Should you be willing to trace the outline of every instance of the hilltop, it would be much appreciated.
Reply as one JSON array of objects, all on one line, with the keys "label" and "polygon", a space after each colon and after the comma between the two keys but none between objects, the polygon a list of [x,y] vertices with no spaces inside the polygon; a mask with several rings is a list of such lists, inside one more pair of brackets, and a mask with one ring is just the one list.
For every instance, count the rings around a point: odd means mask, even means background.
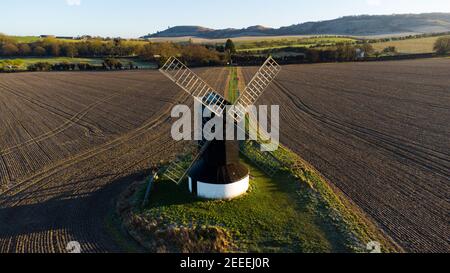
[{"label": "hilltop", "polygon": [[229,28],[225,29],[214,29],[197,26],[178,26],[167,29],[167,30],[144,36],[142,38],[184,37],[188,36],[202,38],[211,39],[232,38],[250,36],[272,36],[295,35],[322,35],[326,34],[358,36],[375,35],[416,34],[446,32],[450,31],[450,13],[425,13],[423,14],[376,15],[363,15],[342,17],[337,19],[317,22],[308,22],[275,29],[258,25],[240,29]]}]

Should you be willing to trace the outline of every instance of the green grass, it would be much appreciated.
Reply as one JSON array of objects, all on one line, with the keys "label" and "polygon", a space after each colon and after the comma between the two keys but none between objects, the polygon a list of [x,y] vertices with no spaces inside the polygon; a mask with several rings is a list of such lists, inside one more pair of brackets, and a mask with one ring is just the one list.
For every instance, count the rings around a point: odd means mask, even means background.
[{"label": "green grass", "polygon": [[[75,63],[88,63],[92,65],[102,65],[104,58],[81,58],[59,57],[35,57],[27,58],[29,57],[19,58],[8,58],[0,57],[0,62],[8,60],[12,61],[16,61],[20,63],[21,70],[26,70],[27,66],[33,64],[40,62],[47,62],[51,64],[64,63],[62,62]],[[148,62],[137,60],[139,59],[118,58],[125,66],[131,61],[140,68],[154,68],[154,65]]]},{"label": "green grass", "polygon": [[341,193],[337,189],[333,189],[330,185],[316,170],[303,160],[298,155],[281,145],[279,149],[275,152],[275,156],[282,161],[284,166],[290,166],[283,168],[287,171],[294,177],[306,184],[317,194],[323,205],[321,214],[327,214],[333,218],[333,222],[342,230],[351,237],[357,238],[357,240],[366,244],[372,241],[376,241],[381,243],[383,252],[402,252],[403,250],[384,234],[355,204],[350,201]]},{"label": "green grass", "polygon": [[100,64],[102,63],[102,59],[79,58],[61,57],[45,57],[39,58],[41,57],[35,58],[34,57],[30,58],[26,57],[22,58],[8,58],[0,57],[0,63],[6,61],[12,61],[19,64],[19,70],[26,70],[29,65],[35,64],[41,62],[47,62],[51,64],[64,63],[62,62],[75,63],[83,63],[96,64]]},{"label": "green grass", "polygon": [[[32,43],[44,40],[38,36],[10,36],[8,37],[12,39],[17,43]],[[71,43],[80,42],[80,40],[66,39],[55,39],[62,42],[66,42]]]},{"label": "green grass", "polygon": [[37,36],[9,36],[9,38],[13,39],[15,42],[20,43],[31,43],[36,42],[41,40],[41,38]]},{"label": "green grass", "polygon": [[409,39],[394,41],[374,43],[372,44],[375,50],[380,52],[387,47],[391,47],[392,46],[396,47],[397,51],[400,53],[410,54],[423,53],[430,53],[434,52],[434,45],[438,38],[445,36],[439,36],[435,37],[431,37],[419,38]]},{"label": "green grass", "polygon": [[228,101],[232,103],[233,103],[237,100],[239,96],[238,91],[238,84],[237,67],[230,67],[230,79],[228,87],[229,88],[228,93]]},{"label": "green grass", "polygon": [[145,187],[133,197],[136,205],[135,213],[141,217],[151,220],[156,219],[161,227],[176,226],[210,226],[222,228],[230,234],[236,247],[233,251],[244,252],[364,252],[365,244],[371,241],[381,242],[384,253],[402,251],[389,239],[352,204],[333,190],[326,181],[305,163],[295,154],[282,146],[274,155],[288,167],[279,167],[279,172],[275,177],[269,178],[253,165],[244,160],[250,170],[252,177],[250,190],[245,196],[229,201],[213,201],[197,199],[190,194],[187,188],[187,183],[178,186],[171,182],[164,180],[157,181],[151,195],[149,205],[143,209],[139,207],[143,199]]},{"label": "green grass", "polygon": [[294,39],[290,38],[277,40],[264,40],[245,42],[241,42],[236,44],[237,50],[240,52],[246,52],[265,51],[273,49],[280,49],[292,47],[304,48],[317,47],[321,47],[332,46],[338,43],[353,43],[357,40],[353,38],[342,37],[326,36],[317,37],[301,38]]},{"label": "green grass", "polygon": [[20,58],[4,58],[0,57],[0,61],[5,60],[15,60],[22,61],[25,66],[27,65],[34,64],[40,62],[47,62],[53,64],[65,62],[74,63],[81,63],[83,62],[95,64],[100,64],[102,63],[102,59],[81,58],[59,57],[41,57],[43,58],[36,57],[26,58],[28,57]]},{"label": "green grass", "polygon": [[142,247],[138,245],[138,243],[131,239],[129,235],[124,233],[123,228],[121,224],[120,218],[115,212],[111,212],[105,217],[104,221],[104,225],[108,233],[121,248],[128,253],[139,253],[143,252]]},{"label": "green grass", "polygon": [[319,202],[305,201],[313,196],[306,184],[302,185],[295,181],[285,173],[269,179],[260,171],[252,166],[248,165],[254,178],[251,182],[251,190],[243,197],[229,201],[211,201],[195,199],[188,191],[186,184],[179,186],[167,181],[160,181],[156,183],[149,205],[142,213],[147,219],[164,219],[164,225],[173,225],[218,226],[224,228],[232,234],[235,243],[238,247],[237,251],[252,252],[341,252],[350,251],[344,234],[340,233],[330,225],[324,225],[320,215],[315,212],[321,209]]},{"label": "green grass", "polygon": [[243,49],[237,49],[238,52],[252,52],[265,51],[273,49],[277,49],[294,48],[309,48],[314,45],[298,44],[294,44],[292,45],[288,45],[282,46],[284,45],[274,46],[256,47],[247,48]]}]

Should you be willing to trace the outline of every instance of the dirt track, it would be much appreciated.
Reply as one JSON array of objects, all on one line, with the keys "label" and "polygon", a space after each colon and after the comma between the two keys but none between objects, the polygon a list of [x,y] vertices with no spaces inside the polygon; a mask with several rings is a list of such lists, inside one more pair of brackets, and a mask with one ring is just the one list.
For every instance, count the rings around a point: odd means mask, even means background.
[{"label": "dirt track", "polygon": [[[313,165],[366,212],[391,236],[409,252],[450,252],[450,233],[448,223],[450,184],[450,59],[432,59],[425,60],[373,63],[331,64],[292,66],[285,66],[277,81],[258,103],[265,104],[281,104],[281,142],[294,150]],[[253,67],[243,70],[247,83],[255,71]]]},{"label": "dirt track", "polygon": [[[112,239],[106,228],[105,219],[113,206],[116,197],[130,182],[148,172],[153,164],[170,157],[179,147],[170,137],[170,105],[179,101],[186,103],[193,101],[156,71],[137,72],[103,73],[36,73],[0,75],[1,133],[0,190],[0,252],[65,252],[67,243],[73,240],[80,242],[83,252],[117,252],[122,250]],[[216,88],[224,88],[227,75],[227,69],[202,70],[198,72]]]}]

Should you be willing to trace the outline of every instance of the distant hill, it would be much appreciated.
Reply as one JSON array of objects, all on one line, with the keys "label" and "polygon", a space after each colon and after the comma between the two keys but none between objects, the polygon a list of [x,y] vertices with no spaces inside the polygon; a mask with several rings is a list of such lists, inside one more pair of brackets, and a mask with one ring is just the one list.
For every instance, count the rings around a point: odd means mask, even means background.
[{"label": "distant hill", "polygon": [[309,22],[276,29],[259,26],[254,26],[242,29],[235,29],[231,28],[218,30],[206,28],[198,26],[179,26],[167,29],[167,30],[144,36],[142,38],[182,37],[190,36],[194,37],[215,39],[241,37],[246,36],[271,36],[294,35],[320,35],[324,34],[361,36],[412,33],[424,33],[445,32],[450,31],[450,13],[428,13],[426,14],[377,15],[372,15],[348,16],[332,20],[316,22]]}]

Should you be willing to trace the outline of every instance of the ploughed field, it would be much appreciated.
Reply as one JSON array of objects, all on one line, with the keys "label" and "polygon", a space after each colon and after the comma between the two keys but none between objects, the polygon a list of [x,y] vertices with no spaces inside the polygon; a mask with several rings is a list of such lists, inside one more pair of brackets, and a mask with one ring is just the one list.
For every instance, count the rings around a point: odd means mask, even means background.
[{"label": "ploughed field", "polygon": [[[111,252],[124,250],[111,236],[105,221],[119,193],[131,182],[147,174],[152,165],[172,158],[182,147],[170,138],[170,111],[174,104],[183,103],[192,104],[192,99],[157,71],[131,71],[127,72],[85,72],[0,74],[0,252],[65,252],[67,243],[73,240],[81,242],[83,252]],[[259,104],[281,104],[281,142],[295,151],[317,168],[335,185],[363,209],[390,235],[408,251],[449,251],[448,210],[450,163],[450,58],[396,62],[305,65],[284,67],[278,79],[263,96]],[[200,75],[217,90],[227,90],[228,68],[198,69]],[[244,68],[244,78],[248,82],[256,68]]]},{"label": "ploughed field", "polygon": [[[450,252],[450,232],[448,222],[450,187],[450,58],[421,60],[368,63],[301,65],[284,66],[276,82],[262,97],[258,104],[280,104],[280,119],[281,142],[291,148],[314,166],[328,179],[366,212],[389,235],[407,251],[416,252]],[[257,68],[244,68],[243,73],[247,83]]]},{"label": "ploughed field", "polygon": [[[59,73],[25,73],[0,75],[0,252],[65,252],[67,243],[73,240],[81,243],[83,252],[100,252],[123,251],[114,241],[107,231],[105,220],[114,205],[115,198],[131,182],[149,171],[153,164],[168,160],[182,148],[172,140],[170,133],[170,111],[175,103],[191,104],[193,100],[157,71],[131,71],[127,72]],[[200,75],[220,91],[225,89],[228,73],[225,68],[196,70]]]}]

